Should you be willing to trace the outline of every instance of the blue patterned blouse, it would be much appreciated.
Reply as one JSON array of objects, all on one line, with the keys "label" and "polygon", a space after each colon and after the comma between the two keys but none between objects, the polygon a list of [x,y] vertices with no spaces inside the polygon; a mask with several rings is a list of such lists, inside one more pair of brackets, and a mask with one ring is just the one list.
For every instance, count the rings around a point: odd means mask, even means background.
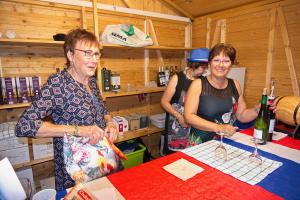
[{"label": "blue patterned blouse", "polygon": [[[104,130],[106,122],[103,116],[109,114],[108,113],[103,103],[95,77],[91,77],[89,80],[89,85],[93,95],[88,92],[84,85],[74,80],[65,68],[60,72],[50,76],[45,84],[41,89],[40,95],[35,96],[30,107],[24,111],[16,126],[16,136],[23,137],[34,137],[41,126],[44,119],[50,116],[55,124],[84,125],[97,125]],[[63,148],[63,137],[56,137],[53,139],[54,145],[55,173],[55,180],[56,190],[60,191],[73,186],[74,182],[68,174],[64,165]]]}]

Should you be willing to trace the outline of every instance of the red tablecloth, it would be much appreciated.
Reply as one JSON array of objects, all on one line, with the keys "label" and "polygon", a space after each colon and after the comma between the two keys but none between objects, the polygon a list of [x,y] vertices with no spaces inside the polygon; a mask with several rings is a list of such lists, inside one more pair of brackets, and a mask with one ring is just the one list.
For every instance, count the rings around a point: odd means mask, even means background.
[{"label": "red tablecloth", "polygon": [[[279,197],[258,186],[252,186],[236,179],[204,164],[178,151],[177,153],[163,157],[141,165],[108,176],[108,178],[124,197],[129,200],[154,199],[198,199],[218,199],[227,200],[264,199],[282,199]],[[205,169],[203,171],[187,181],[183,181],[167,172],[162,167],[175,161],[181,158],[183,158]]]},{"label": "red tablecloth", "polygon": [[[278,141],[273,141],[271,142],[275,143],[291,148],[295,149],[300,150],[300,140],[293,139],[293,138],[288,136]],[[253,136],[251,135],[253,135],[254,128],[248,128],[250,129],[246,129],[239,132],[249,135]]]}]

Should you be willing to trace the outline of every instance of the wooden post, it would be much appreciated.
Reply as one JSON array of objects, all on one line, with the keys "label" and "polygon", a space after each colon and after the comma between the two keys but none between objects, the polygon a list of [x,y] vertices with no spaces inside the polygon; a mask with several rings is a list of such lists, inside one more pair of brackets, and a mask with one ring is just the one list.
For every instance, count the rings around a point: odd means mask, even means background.
[{"label": "wooden post", "polygon": [[97,0],[93,0],[93,15],[94,29],[94,33],[96,36],[99,42],[99,30],[98,21],[97,6]]},{"label": "wooden post", "polygon": [[81,9],[81,28],[86,29],[87,29],[86,20],[86,12],[85,7],[82,6]]},{"label": "wooden post", "polygon": [[[156,35],[152,20],[150,18],[149,21],[150,29],[151,37],[155,46],[159,46],[159,45]],[[160,50],[156,50],[156,53],[159,60],[159,66],[164,66],[164,63],[162,55]]]},{"label": "wooden post", "polygon": [[[148,49],[144,49],[144,86],[147,86],[149,83],[149,51]],[[149,18],[145,17],[144,22],[144,31],[146,35],[149,35],[149,26],[148,19]]]},{"label": "wooden post", "polygon": [[294,65],[293,58],[291,50],[289,38],[286,24],[284,15],[281,7],[278,7],[277,9],[281,31],[282,36],[285,47],[285,51],[290,74],[292,85],[293,91],[293,95],[295,96],[299,96],[299,88]]},{"label": "wooden post", "polygon": [[211,44],[211,48],[212,47],[218,43],[220,36],[220,30],[221,24],[221,20],[218,20],[216,24],[216,25],[214,33],[213,40]]},{"label": "wooden post", "polygon": [[226,19],[223,19],[221,22],[221,29],[220,33],[221,31],[220,37],[220,41],[221,43],[225,43],[226,41],[226,34],[227,28],[226,23]]},{"label": "wooden post", "polygon": [[[185,28],[185,48],[191,48],[192,46],[192,25],[190,22]],[[182,59],[180,68],[187,66],[187,58],[189,53],[187,52],[189,51],[184,51],[184,58]]]},{"label": "wooden post", "polygon": [[211,28],[211,23],[212,19],[208,17],[207,20],[207,24],[206,28],[207,26],[206,37],[206,48],[210,48],[210,42]]},{"label": "wooden post", "polygon": [[274,8],[271,10],[270,23],[269,37],[268,46],[267,60],[266,71],[266,78],[265,87],[268,88],[270,87],[271,78],[272,74],[273,59],[274,43],[275,34],[276,16],[276,8]]},{"label": "wooden post", "polygon": [[[93,17],[94,29],[94,33],[96,36],[99,42],[99,35],[98,22],[97,5],[97,0],[93,0]],[[102,76],[101,71],[102,69],[99,61],[96,73],[96,75],[98,82],[98,86],[101,93],[103,92],[102,89]]]},{"label": "wooden post", "polygon": [[131,0],[122,0],[124,4],[125,4],[127,8],[132,8],[133,7],[130,1]]}]

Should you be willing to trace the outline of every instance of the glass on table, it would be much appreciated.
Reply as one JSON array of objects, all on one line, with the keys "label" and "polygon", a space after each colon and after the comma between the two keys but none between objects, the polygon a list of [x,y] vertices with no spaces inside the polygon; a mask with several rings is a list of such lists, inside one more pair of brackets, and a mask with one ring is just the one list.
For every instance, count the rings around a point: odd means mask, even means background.
[{"label": "glass on table", "polygon": [[224,132],[217,132],[217,133],[220,137],[220,142],[218,146],[216,147],[215,152],[215,157],[221,161],[224,162],[228,161],[227,160],[227,151],[223,143],[223,138],[225,134]]},{"label": "glass on table", "polygon": [[252,140],[254,143],[254,147],[255,145],[254,151],[249,155],[249,159],[248,160],[249,164],[254,164],[256,166],[261,166],[262,164],[262,159],[258,152],[258,150],[257,146],[258,142],[263,141],[255,137],[253,137]]}]

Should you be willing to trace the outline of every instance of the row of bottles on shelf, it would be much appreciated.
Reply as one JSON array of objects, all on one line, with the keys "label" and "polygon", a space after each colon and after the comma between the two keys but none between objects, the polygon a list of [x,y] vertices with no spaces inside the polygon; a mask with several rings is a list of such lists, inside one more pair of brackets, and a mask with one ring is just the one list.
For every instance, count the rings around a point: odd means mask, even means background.
[{"label": "row of bottles on shelf", "polygon": [[254,133],[254,137],[260,140],[259,144],[266,144],[267,141],[272,141],[273,133],[275,125],[275,114],[273,111],[273,107],[271,106],[274,102],[275,98],[275,92],[274,94],[275,87],[275,83],[273,79],[271,82],[271,91],[268,97],[267,96],[267,88],[264,88],[261,101],[261,105],[259,113],[255,123]]},{"label": "row of bottles on shelf", "polygon": [[179,70],[177,66],[174,66],[174,69],[173,66],[168,67],[167,65],[164,69],[164,66],[159,66],[158,72],[157,75],[157,86],[160,87],[166,86],[173,75],[178,73],[179,71],[177,70]]},{"label": "row of bottles on shelf", "polygon": [[41,85],[41,77],[39,76],[35,76],[31,77],[0,77],[0,104],[6,104],[25,103],[30,102],[32,97],[39,94],[40,89]]}]

